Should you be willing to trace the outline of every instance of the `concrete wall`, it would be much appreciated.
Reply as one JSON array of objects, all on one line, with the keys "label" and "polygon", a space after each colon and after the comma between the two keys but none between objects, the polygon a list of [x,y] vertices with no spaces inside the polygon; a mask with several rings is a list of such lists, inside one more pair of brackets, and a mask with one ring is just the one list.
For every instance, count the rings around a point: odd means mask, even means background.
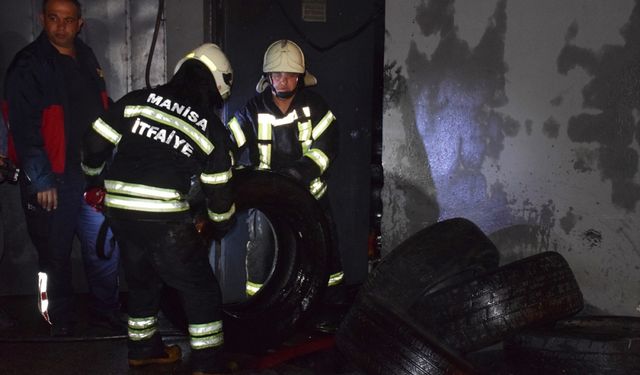
[{"label": "concrete wall", "polygon": [[569,261],[589,305],[612,314],[640,315],[640,238],[639,223],[640,177],[638,165],[640,134],[640,1],[628,0],[510,0],[386,0],[385,79],[383,130],[383,163],[385,172],[383,232],[383,253],[387,253],[405,237],[430,224],[450,217],[465,216],[478,224],[499,245],[503,263],[546,250],[558,251]]}]

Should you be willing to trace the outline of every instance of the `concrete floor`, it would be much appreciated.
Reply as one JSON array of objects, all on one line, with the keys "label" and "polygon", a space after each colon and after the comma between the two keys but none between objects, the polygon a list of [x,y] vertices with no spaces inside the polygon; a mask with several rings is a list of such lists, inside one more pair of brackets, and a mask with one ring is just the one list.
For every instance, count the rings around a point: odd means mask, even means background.
[{"label": "concrete floor", "polygon": [[[167,344],[179,344],[183,352],[183,360],[175,365],[146,367],[141,369],[130,369],[127,363],[126,336],[112,332],[105,328],[89,325],[83,313],[85,310],[82,295],[78,299],[78,323],[76,327],[76,338],[50,338],[48,326],[38,314],[36,296],[0,297],[0,308],[17,321],[16,327],[0,329],[0,375],[22,375],[27,374],[54,375],[122,375],[126,374],[145,375],[175,375],[190,374],[189,365],[189,339],[164,319],[160,318],[160,330]],[[226,361],[230,367],[234,369],[233,374],[241,375],[363,375],[336,350],[332,335],[308,332],[298,332],[290,341],[262,356],[258,356],[241,353],[228,353]],[[301,355],[305,350],[307,354]]]}]

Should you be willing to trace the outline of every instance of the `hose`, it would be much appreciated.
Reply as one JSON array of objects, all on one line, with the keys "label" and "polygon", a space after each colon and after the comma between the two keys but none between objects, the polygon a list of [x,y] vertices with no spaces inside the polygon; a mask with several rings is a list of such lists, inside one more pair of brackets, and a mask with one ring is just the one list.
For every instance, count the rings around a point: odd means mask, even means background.
[{"label": "hose", "polygon": [[147,88],[149,89],[151,88],[150,79],[150,72],[153,56],[158,35],[163,13],[164,7],[164,0],[159,0],[159,3],[153,35],[147,61],[145,72],[145,79]]}]

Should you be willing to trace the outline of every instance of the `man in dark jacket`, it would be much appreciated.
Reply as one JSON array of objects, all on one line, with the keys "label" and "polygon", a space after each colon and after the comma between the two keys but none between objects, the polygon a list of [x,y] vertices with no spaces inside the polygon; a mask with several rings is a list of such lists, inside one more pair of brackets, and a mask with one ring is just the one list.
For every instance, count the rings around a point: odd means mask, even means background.
[{"label": "man in dark jacket", "polygon": [[40,307],[43,317],[52,324],[51,333],[55,336],[73,335],[74,317],[71,263],[70,257],[74,235],[80,238],[82,255],[90,293],[92,318],[113,328],[124,329],[124,323],[119,321],[118,270],[119,255],[117,249],[107,249],[110,259],[100,259],[95,252],[96,235],[104,217],[84,202],[83,195],[85,185],[80,163],[81,138],[93,121],[109,105],[102,71],[92,50],[77,37],[83,24],[80,4],[75,0],[44,0],[40,18],[44,29],[36,40],[17,53],[8,70],[5,84],[6,114],[10,128],[10,153],[22,169],[20,185],[28,232],[38,252],[40,293],[41,299]]},{"label": "man in dark jacket", "polygon": [[[306,70],[304,54],[297,44],[289,40],[280,40],[270,44],[265,53],[263,63],[263,75],[256,87],[257,94],[229,121],[228,126],[232,133],[237,151],[237,160],[259,169],[268,169],[292,178],[308,190],[320,203],[333,230],[333,243],[328,276],[328,288],[325,301],[335,304],[344,302],[345,294],[342,268],[327,192],[326,175],[338,154],[339,144],[339,130],[336,123],[336,118],[323,98],[306,87],[318,84],[316,78]],[[267,278],[271,267],[270,256],[273,252],[271,233],[265,218],[262,214],[254,210],[249,213],[249,242],[247,246],[247,295],[253,295]],[[317,328],[330,331],[335,328],[335,322],[320,322]]]},{"label": "man in dark jacket", "polygon": [[129,289],[128,302],[129,365],[139,366],[155,363],[173,363],[181,357],[180,348],[176,345],[165,347],[158,332],[157,317],[163,285],[167,284],[179,292],[187,318],[191,350],[191,363],[195,374],[212,374],[224,370],[219,353],[223,343],[221,291],[208,261],[207,244],[197,233],[188,198],[195,177],[199,179],[206,198],[206,212],[215,237],[220,238],[234,222],[235,207],[231,189],[232,165],[228,132],[216,114],[230,91],[232,69],[224,53],[215,44],[203,44],[179,62],[174,76],[167,84],[154,88],[131,92],[115,103],[107,113],[95,121],[85,140],[83,166],[92,184],[99,185],[105,162],[117,146],[112,165],[107,168],[103,183],[106,190],[105,211],[121,247],[123,263]]}]

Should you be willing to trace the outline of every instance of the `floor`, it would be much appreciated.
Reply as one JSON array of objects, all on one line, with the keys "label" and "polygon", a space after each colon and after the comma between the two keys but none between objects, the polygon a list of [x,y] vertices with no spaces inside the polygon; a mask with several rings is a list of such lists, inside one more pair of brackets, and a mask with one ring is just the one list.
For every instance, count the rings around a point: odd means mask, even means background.
[{"label": "floor", "polygon": [[[49,375],[88,375],[122,375],[126,374],[145,375],[176,375],[189,374],[189,347],[187,337],[171,325],[167,320],[160,317],[160,331],[167,344],[178,344],[183,350],[183,360],[175,365],[153,366],[137,369],[129,368],[126,359],[126,335],[101,327],[90,325],[82,312],[86,310],[83,296],[78,296],[78,322],[75,336],[71,338],[50,338],[49,327],[40,316],[37,310],[36,296],[0,296],[0,309],[16,323],[14,327],[0,327],[0,375],[22,375],[26,374]],[[226,353],[226,363],[235,375],[364,375],[351,364],[336,350],[332,335],[315,332],[300,331],[280,347],[259,356],[240,353]]]}]

